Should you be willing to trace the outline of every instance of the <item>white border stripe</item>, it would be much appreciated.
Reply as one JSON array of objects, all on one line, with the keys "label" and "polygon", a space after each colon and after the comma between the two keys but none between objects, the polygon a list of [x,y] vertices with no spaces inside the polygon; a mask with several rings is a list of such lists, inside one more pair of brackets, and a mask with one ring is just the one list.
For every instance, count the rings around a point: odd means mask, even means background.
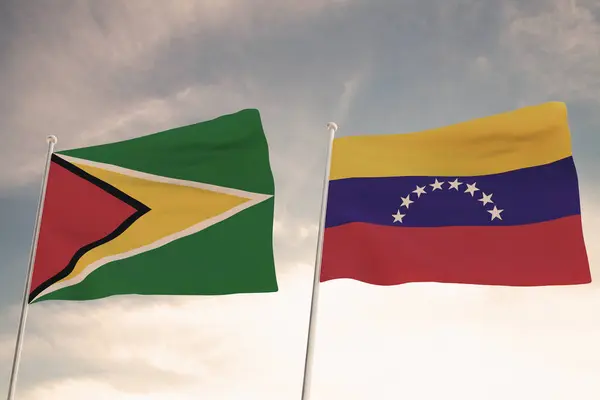
[{"label": "white border stripe", "polygon": [[41,292],[36,299],[63,288],[75,285],[81,282],[94,271],[104,265],[113,261],[120,260],[158,248],[176,240],[195,233],[207,228],[228,218],[242,211],[258,204],[274,196],[270,195],[250,192],[203,183],[170,178],[157,175],[149,174],[108,164],[100,163],[59,155],[71,163],[86,165],[103,169],[113,172],[147,180],[177,185],[193,187],[250,199],[248,201],[214,217],[205,220],[186,229],[164,237],[150,244],[122,253],[105,257],[89,265],[80,273],[74,278],[64,281],[60,281]]},{"label": "white border stripe", "polygon": [[209,184],[198,182],[166,177],[142,172],[113,165],[76,158],[58,154],[56,155],[74,164],[79,164],[102,169],[120,174],[142,179],[152,181],[176,185],[192,187],[246,198],[250,199],[259,198],[263,198],[263,201],[273,196],[271,195],[262,194]]}]

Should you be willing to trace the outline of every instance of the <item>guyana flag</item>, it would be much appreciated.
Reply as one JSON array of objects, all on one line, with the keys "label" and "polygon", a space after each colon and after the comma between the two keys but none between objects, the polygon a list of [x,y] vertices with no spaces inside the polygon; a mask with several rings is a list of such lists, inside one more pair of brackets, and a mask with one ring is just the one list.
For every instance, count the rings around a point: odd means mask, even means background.
[{"label": "guyana flag", "polygon": [[123,294],[158,295],[218,295],[240,293],[274,292],[278,290],[275,272],[272,241],[274,202],[274,181],[270,166],[268,147],[258,110],[247,109],[209,121],[124,141],[54,153],[51,158],[29,295],[29,303],[45,300],[88,300]]}]

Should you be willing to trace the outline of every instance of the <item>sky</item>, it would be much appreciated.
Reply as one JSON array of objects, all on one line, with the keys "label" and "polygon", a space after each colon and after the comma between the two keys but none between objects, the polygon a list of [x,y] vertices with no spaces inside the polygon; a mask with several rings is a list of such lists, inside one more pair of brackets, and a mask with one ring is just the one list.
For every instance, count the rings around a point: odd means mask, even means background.
[{"label": "sky", "polygon": [[596,0],[302,0],[234,0],[114,1],[54,0],[32,2],[0,1],[0,324],[0,391],[6,392],[48,135],[59,136],[58,150],[130,138],[208,119],[244,108],[259,108],[265,128],[276,185],[274,240],[279,293],[214,297],[156,297],[122,296],[82,303],[54,302],[36,304],[29,311],[17,396],[18,400],[75,399],[163,400],[214,399],[300,399],[311,288],[327,141],[326,122],[339,124],[338,136],[419,131],[547,101],[564,101],[568,106],[575,162],[578,169],[584,230],[594,280],[589,286],[521,288],[426,284],[379,287],[346,280],[322,284],[317,325],[311,400],[412,399],[597,399],[600,395],[600,199],[600,6]]}]

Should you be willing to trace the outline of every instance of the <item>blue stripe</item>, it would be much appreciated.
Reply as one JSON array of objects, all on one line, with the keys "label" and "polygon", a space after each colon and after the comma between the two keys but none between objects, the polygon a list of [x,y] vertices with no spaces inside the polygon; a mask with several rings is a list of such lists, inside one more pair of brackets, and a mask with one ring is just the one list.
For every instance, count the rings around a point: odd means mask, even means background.
[{"label": "blue stripe", "polygon": [[[497,174],[472,177],[426,177],[422,176],[369,178],[352,178],[330,181],[326,227],[331,227],[353,222],[363,222],[382,225],[413,227],[460,226],[485,226],[516,225],[546,221],[580,213],[580,203],[577,174],[572,156],[549,164]],[[487,211],[494,207],[503,210],[500,214],[502,220],[497,218],[492,221],[492,214]],[[449,189],[449,182],[456,178],[462,183],[458,191]],[[476,185],[479,190],[472,196],[465,192],[468,183]],[[432,184],[436,178],[444,182],[441,190],[432,191]],[[482,204],[482,193],[489,195],[494,203]],[[413,191],[417,186],[424,187],[426,192],[419,197]],[[402,202],[401,197],[407,197],[412,201],[408,208],[401,206]],[[391,216],[399,210],[404,216],[401,223]]]}]

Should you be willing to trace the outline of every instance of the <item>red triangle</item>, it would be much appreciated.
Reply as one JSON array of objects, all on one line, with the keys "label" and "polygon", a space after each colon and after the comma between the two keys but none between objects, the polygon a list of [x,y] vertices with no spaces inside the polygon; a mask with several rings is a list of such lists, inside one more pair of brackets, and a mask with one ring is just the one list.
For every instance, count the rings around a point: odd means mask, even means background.
[{"label": "red triangle", "polygon": [[54,154],[49,169],[47,186],[30,292],[30,302],[42,291],[71,272],[77,261],[88,251],[115,238],[146,212],[148,208],[117,189],[94,177]]}]

